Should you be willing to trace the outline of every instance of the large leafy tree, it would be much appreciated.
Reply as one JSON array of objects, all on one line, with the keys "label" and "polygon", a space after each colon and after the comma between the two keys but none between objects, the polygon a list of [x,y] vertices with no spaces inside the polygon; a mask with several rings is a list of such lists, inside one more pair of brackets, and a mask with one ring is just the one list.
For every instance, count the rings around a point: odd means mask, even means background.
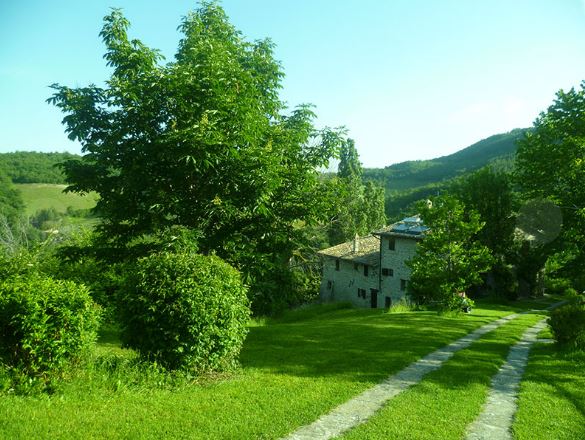
[{"label": "large leafy tree", "polygon": [[363,173],[362,163],[359,160],[359,154],[356,149],[354,140],[349,139],[340,147],[340,160],[337,173],[338,177],[350,180],[361,180]]},{"label": "large leafy tree", "polygon": [[[516,159],[516,179],[526,198],[531,199],[545,199],[554,203],[561,209],[563,226],[560,239],[548,246],[551,253],[561,245],[565,250],[570,247],[574,257],[571,265],[575,275],[582,271],[582,266],[585,262],[585,106],[585,81],[578,90],[572,89],[567,92],[559,91],[553,104],[537,118],[532,129],[519,141]],[[556,215],[555,209],[550,211],[551,217]]]},{"label": "large leafy tree", "polygon": [[432,203],[419,203],[420,215],[424,223],[429,229],[424,238],[417,246],[416,255],[407,263],[412,271],[409,286],[410,293],[414,300],[420,303],[436,302],[444,309],[457,309],[461,303],[460,293],[465,291],[470,287],[481,282],[481,273],[490,269],[492,258],[489,249],[474,238],[483,225],[478,214],[473,211],[466,213],[464,205],[458,200],[446,194],[433,199]]},{"label": "large leafy tree", "polygon": [[314,115],[309,106],[302,106],[287,114],[278,93],[283,75],[280,65],[273,57],[273,45],[268,39],[249,43],[229,22],[222,8],[214,2],[203,2],[199,9],[185,17],[180,27],[183,35],[173,62],[163,64],[160,53],[127,36],[128,22],[118,9],[105,17],[101,36],[106,46],[105,58],[113,72],[105,87],[90,86],[78,88],[54,85],[55,93],[49,100],[66,114],[63,121],[70,139],[80,141],[84,155],[81,160],[69,160],[63,166],[71,192],[99,192],[100,198],[96,208],[104,220],[98,229],[103,240],[119,250],[142,236],[179,224],[200,231],[199,249],[204,253],[215,252],[241,269],[256,296],[271,296],[265,291],[268,285],[281,297],[286,297],[286,287],[277,286],[288,279],[288,262],[295,251],[305,243],[302,225],[309,225],[321,220],[326,210],[317,170],[336,154],[340,134],[330,130],[317,131],[313,125]]},{"label": "large leafy tree", "polygon": [[515,210],[517,206],[517,197],[513,191],[510,174],[499,171],[495,171],[490,167],[485,167],[467,176],[456,180],[449,189],[451,194],[464,203],[466,212],[476,211],[484,225],[477,233],[475,237],[479,242],[489,248],[495,259],[491,272],[492,276],[488,278],[485,287],[493,288],[496,295],[510,299],[515,299],[518,294],[512,263],[517,262],[516,246],[514,246],[514,233],[516,222]]},{"label": "large leafy tree", "polygon": [[484,225],[477,233],[477,238],[481,244],[486,245],[495,255],[504,255],[510,250],[513,240],[515,224],[515,216],[514,212],[516,205],[510,177],[507,173],[495,171],[489,167],[485,167],[455,182],[450,189],[451,193],[464,204],[467,210],[477,212]]},{"label": "large leafy tree", "polygon": [[385,192],[382,186],[370,181],[364,183],[362,179],[363,171],[355,144],[353,140],[349,139],[341,145],[337,176],[329,181],[329,198],[333,203],[331,207],[332,211],[332,220],[328,232],[329,243],[333,245],[347,241],[354,238],[356,234],[363,236],[385,225],[386,221],[384,202],[385,198]]}]

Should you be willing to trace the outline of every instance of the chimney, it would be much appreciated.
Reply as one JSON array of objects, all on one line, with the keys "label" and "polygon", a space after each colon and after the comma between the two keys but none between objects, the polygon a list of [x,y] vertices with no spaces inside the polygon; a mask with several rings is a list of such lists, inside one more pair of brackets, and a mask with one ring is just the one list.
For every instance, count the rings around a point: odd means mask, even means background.
[{"label": "chimney", "polygon": [[359,252],[359,237],[357,233],[356,234],[353,241],[353,253],[355,253]]}]

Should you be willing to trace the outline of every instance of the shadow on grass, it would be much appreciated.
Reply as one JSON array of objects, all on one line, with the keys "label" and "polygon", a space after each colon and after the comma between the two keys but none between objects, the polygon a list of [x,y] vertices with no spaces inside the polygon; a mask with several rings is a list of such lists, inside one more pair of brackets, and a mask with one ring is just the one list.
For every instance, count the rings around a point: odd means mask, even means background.
[{"label": "shadow on grass", "polygon": [[301,322],[277,324],[251,328],[240,358],[243,367],[269,370],[275,373],[313,377],[346,376],[348,380],[371,382],[378,382],[389,375],[405,367],[419,358],[463,336],[494,317],[472,316],[444,317],[432,312],[418,312],[399,314],[383,314],[379,311],[359,310],[342,310],[321,319],[313,319]]},{"label": "shadow on grass", "polygon": [[531,382],[545,384],[554,388],[556,392],[566,400],[572,403],[585,418],[585,351],[570,351],[552,344],[541,345],[539,344],[533,350],[524,379]]},{"label": "shadow on grass", "polygon": [[[269,371],[273,373],[305,377],[327,377],[338,376],[343,380],[376,383],[430,353],[465,335],[484,324],[506,314],[501,312],[510,309],[490,306],[474,310],[471,315],[439,315],[435,312],[427,311],[386,314],[379,310],[353,309],[338,306],[309,308],[288,314],[278,319],[266,320],[267,325],[256,323],[251,326],[240,356],[241,365],[246,369],[256,369]],[[117,327],[107,326],[100,330],[99,346],[105,351],[120,350]]]},{"label": "shadow on grass", "polygon": [[532,309],[537,310],[543,310],[551,305],[556,303],[565,299],[564,297],[557,295],[545,295],[541,297],[531,298],[523,298],[516,301],[508,301],[498,298],[484,298],[475,300],[477,306],[488,309],[502,311],[520,312]]}]

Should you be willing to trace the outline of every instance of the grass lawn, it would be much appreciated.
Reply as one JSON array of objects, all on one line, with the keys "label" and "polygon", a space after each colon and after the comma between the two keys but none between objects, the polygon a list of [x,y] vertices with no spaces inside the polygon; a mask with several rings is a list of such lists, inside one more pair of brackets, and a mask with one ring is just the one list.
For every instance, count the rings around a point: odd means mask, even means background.
[{"label": "grass lawn", "polygon": [[553,344],[539,344],[532,351],[521,387],[519,398],[519,408],[513,428],[516,439],[573,439],[578,440],[585,439],[585,351],[570,353],[559,349]]},{"label": "grass lawn", "polygon": [[15,186],[21,193],[25,206],[25,211],[27,215],[32,215],[42,209],[54,208],[60,212],[65,213],[68,207],[75,209],[89,209],[95,206],[97,199],[97,194],[93,193],[83,196],[72,193],[62,193],[67,185],[51,184],[15,184]]},{"label": "grass lawn", "polygon": [[[168,375],[133,367],[133,352],[119,349],[114,333],[104,333],[96,353],[96,366],[80,370],[57,395],[40,397],[0,396],[0,438],[20,439],[67,438],[139,438],[264,439],[281,437],[301,426],[310,423],[336,406],[405,367],[422,356],[439,348],[492,320],[508,314],[509,310],[477,307],[472,315],[442,316],[429,312],[386,314],[379,311],[346,309],[317,314],[302,312],[290,314],[279,321],[252,325],[241,356],[242,370],[230,376],[188,383],[184,380],[173,381]],[[434,379],[455,390],[482,383],[499,361],[487,362],[480,375],[465,375],[467,362],[481,362],[479,351],[466,358],[454,358],[459,364],[451,366],[461,374]],[[521,324],[509,324],[499,338],[484,343],[491,356],[501,356],[520,330]],[[525,316],[519,322],[527,325],[534,316]]]},{"label": "grass lawn", "polygon": [[463,439],[467,426],[472,423],[479,414],[489,392],[491,379],[506,360],[509,350],[520,338],[526,329],[545,316],[537,314],[526,314],[487,334],[465,349],[458,352],[438,370],[430,373],[419,383],[389,402],[384,408],[365,424],[350,431],[342,438],[351,439]]}]

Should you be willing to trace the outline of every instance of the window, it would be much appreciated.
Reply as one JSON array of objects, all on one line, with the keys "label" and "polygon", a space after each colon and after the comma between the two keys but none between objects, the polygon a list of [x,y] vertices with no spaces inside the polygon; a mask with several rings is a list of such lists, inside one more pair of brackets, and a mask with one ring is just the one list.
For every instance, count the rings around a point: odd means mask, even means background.
[{"label": "window", "polygon": [[382,268],[382,275],[385,276],[393,276],[393,269],[389,268]]},{"label": "window", "polygon": [[357,270],[355,271],[359,270],[359,265],[358,263],[354,263],[354,270]]},{"label": "window", "polygon": [[391,250],[395,250],[395,238],[389,238],[389,244],[388,249]]},{"label": "window", "polygon": [[369,273],[369,267],[368,265],[364,265],[364,276],[366,276],[367,277]]},{"label": "window", "polygon": [[329,291],[332,287],[332,281],[328,280],[327,283],[327,289],[329,289]]},{"label": "window", "polygon": [[336,259],[335,264],[335,270],[338,271],[340,270],[340,260],[338,259]]},{"label": "window", "polygon": [[407,284],[407,280],[401,279],[400,282],[400,290],[402,291],[406,290]]},{"label": "window", "polygon": [[365,300],[366,296],[366,290],[364,289],[358,288],[358,297],[360,298],[364,298]]}]

